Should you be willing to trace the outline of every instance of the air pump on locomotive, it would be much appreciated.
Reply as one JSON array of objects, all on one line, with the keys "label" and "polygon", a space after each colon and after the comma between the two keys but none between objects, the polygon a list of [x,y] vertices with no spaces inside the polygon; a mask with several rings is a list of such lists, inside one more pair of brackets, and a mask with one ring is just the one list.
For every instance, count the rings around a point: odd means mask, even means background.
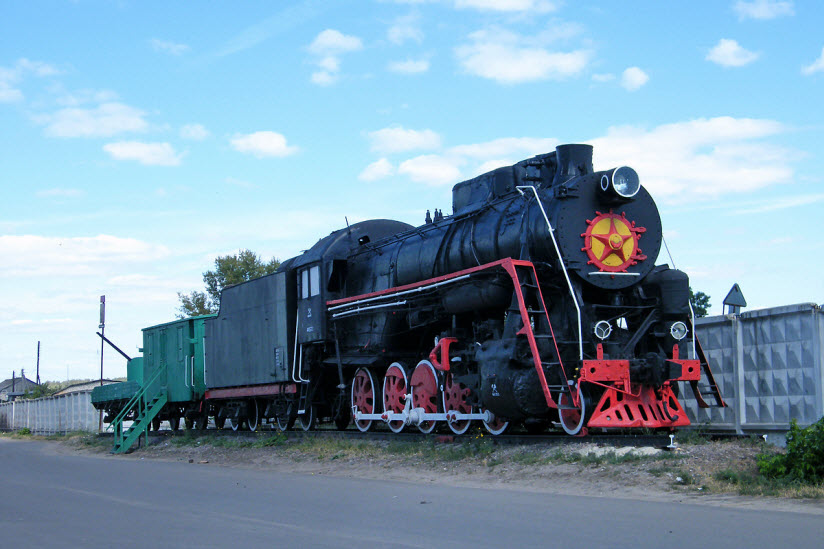
[{"label": "air pump on locomotive", "polygon": [[555,150],[455,185],[452,215],[427,213],[426,223],[418,227],[391,220],[368,220],[331,233],[303,254],[284,262],[276,273],[223,290],[219,315],[206,319],[202,346],[203,390],[177,406],[176,413],[201,420],[212,416],[220,426],[229,418],[235,428],[245,422],[252,428],[269,419],[286,429],[297,423],[310,429],[318,418],[333,419],[340,429],[353,422],[362,432],[380,423],[397,432],[411,425],[427,433],[442,424],[460,435],[476,420],[496,435],[515,422],[534,432],[555,424],[574,436],[590,429],[671,428],[690,424],[678,397],[677,381],[688,382],[699,405],[725,405],[692,330],[688,275],[664,265],[654,266],[662,241],[661,221],[655,203],[630,167],[593,171],[591,145],[561,145]]}]

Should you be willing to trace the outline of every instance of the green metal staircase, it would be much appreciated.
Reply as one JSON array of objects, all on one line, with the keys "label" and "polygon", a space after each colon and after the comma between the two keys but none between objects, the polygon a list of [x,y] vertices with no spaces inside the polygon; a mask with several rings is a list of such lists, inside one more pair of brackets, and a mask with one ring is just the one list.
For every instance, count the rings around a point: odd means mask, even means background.
[{"label": "green metal staircase", "polygon": [[[151,378],[131,399],[111,423],[114,431],[114,443],[111,453],[116,454],[126,453],[140,437],[146,433],[152,421],[164,407],[168,400],[167,388],[165,384],[159,385],[155,388],[159,379],[165,379],[166,365],[159,368]],[[135,410],[135,417],[131,426],[124,431],[123,422],[132,410]]]}]

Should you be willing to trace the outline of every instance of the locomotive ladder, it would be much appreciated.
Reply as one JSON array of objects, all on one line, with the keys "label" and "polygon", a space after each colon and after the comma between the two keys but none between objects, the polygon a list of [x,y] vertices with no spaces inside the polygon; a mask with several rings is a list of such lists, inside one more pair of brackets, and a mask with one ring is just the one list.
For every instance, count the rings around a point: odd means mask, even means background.
[{"label": "locomotive ladder", "polygon": [[[704,393],[708,392],[715,402],[714,406],[719,407],[726,407],[726,406],[712,372],[705,354],[699,340],[696,338],[694,343],[695,355],[700,360],[701,369],[708,384],[708,386],[699,387],[698,381],[690,381],[691,387],[699,407],[703,408],[707,408],[711,406],[704,398]],[[691,318],[688,322],[689,329],[694,334],[694,326]]]},{"label": "locomotive ladder", "polygon": [[[577,391],[572,390],[574,383],[565,370],[542,294],[534,266],[531,262],[519,260],[504,261],[503,266],[513,280],[518,308],[511,308],[510,312],[520,312],[523,326],[517,335],[525,335],[529,344],[535,366],[547,404],[550,408],[577,409],[579,404]],[[562,382],[560,385],[549,385],[546,379],[545,368],[559,368]],[[537,341],[548,341],[551,357],[549,361],[544,361],[541,357]],[[559,402],[564,394],[568,396],[563,406]],[[558,396],[558,402],[552,397],[553,390]]]},{"label": "locomotive ladder", "polygon": [[[166,366],[162,365],[149,380],[132,398],[110,424],[114,430],[114,444],[111,452],[117,454],[126,453],[138,439],[147,432],[148,428],[168,401],[167,388],[165,384],[153,389],[161,378],[165,380]],[[123,431],[123,421],[133,409],[135,413],[135,417],[130,427]]]}]

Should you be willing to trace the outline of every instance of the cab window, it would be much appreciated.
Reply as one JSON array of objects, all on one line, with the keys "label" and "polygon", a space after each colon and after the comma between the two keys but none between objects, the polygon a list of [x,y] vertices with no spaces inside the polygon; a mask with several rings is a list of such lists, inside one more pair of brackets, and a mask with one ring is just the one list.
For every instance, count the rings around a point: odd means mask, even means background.
[{"label": "cab window", "polygon": [[316,265],[301,271],[300,279],[301,283],[301,298],[305,299],[309,297],[319,295],[320,291],[320,277],[319,266]]}]

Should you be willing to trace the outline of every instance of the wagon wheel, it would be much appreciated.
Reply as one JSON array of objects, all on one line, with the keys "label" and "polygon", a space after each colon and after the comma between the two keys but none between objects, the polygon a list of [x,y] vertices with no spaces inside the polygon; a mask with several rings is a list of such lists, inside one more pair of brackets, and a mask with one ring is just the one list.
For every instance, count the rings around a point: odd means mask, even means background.
[{"label": "wagon wheel", "polygon": [[[218,430],[223,429],[225,425],[226,419],[225,417],[219,417],[216,415],[214,419],[215,423],[215,429]],[[201,423],[199,429],[205,429],[208,422],[208,416],[204,414],[206,420]]]},{"label": "wagon wheel", "polygon": [[233,417],[229,419],[231,429],[234,431],[242,430],[244,425],[245,420],[240,418],[235,418]]},{"label": "wagon wheel", "polygon": [[180,417],[177,415],[173,414],[172,416],[171,414],[168,420],[170,424],[170,429],[175,432],[179,430],[180,424]]},{"label": "wagon wheel", "polygon": [[155,431],[156,432],[160,429],[161,419],[158,417],[156,417],[152,419],[151,424],[151,430]]},{"label": "wagon wheel", "polygon": [[247,403],[247,416],[246,420],[249,430],[253,432],[256,431],[259,425],[259,411],[257,399],[253,399]]},{"label": "wagon wheel", "polygon": [[[442,395],[443,399],[443,410],[447,413],[451,411],[462,413],[472,413],[472,407],[466,400],[471,393],[470,389],[457,382],[454,382],[453,377],[451,372],[445,372]],[[471,420],[447,421],[449,427],[453,433],[460,435],[465,433],[471,425]]]},{"label": "wagon wheel", "polygon": [[[585,393],[577,386],[579,404],[576,406],[571,397],[572,392],[561,392],[557,400],[559,416],[560,422],[565,432],[571,436],[586,435],[585,426],[589,410]],[[570,388],[572,391],[577,389]]]},{"label": "wagon wheel", "polygon": [[[196,428],[201,431],[207,429],[209,421],[209,415],[207,411],[205,411],[197,417],[196,422]],[[216,429],[222,428],[225,423],[225,418],[219,421],[216,415],[215,420]]]},{"label": "wagon wheel", "polygon": [[[352,382],[350,402],[353,410],[356,406],[359,412],[370,414],[375,413],[375,386],[372,374],[367,368],[358,368]],[[370,430],[373,425],[373,420],[360,420],[355,422],[356,427],[362,432]]]},{"label": "wagon wheel", "polygon": [[184,427],[186,431],[189,431],[193,429],[194,425],[194,420],[188,417],[184,417]]},{"label": "wagon wheel", "polygon": [[[408,378],[404,367],[399,363],[395,362],[389,366],[384,377],[383,388],[383,412],[403,412],[405,405],[405,399],[408,389]],[[389,427],[393,432],[398,433],[402,431],[405,425],[404,421],[398,420],[388,422]]]},{"label": "wagon wheel", "polygon": [[[421,360],[414,370],[410,379],[410,391],[412,395],[412,408],[422,408],[425,413],[438,413],[438,396],[439,391],[437,374],[431,362],[427,360]],[[418,429],[422,432],[427,434],[432,432],[436,426],[436,420],[427,420],[418,424]]]}]

